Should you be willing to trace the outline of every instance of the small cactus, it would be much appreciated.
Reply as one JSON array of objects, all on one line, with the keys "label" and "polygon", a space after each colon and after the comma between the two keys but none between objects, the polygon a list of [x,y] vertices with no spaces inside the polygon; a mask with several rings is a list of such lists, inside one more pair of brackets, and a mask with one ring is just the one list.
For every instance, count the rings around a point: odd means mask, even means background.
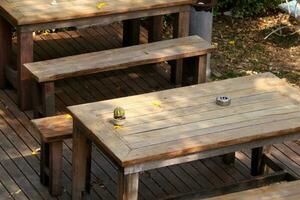
[{"label": "small cactus", "polygon": [[114,119],[125,119],[126,118],[125,115],[125,110],[123,108],[119,107],[118,107],[114,109]]}]

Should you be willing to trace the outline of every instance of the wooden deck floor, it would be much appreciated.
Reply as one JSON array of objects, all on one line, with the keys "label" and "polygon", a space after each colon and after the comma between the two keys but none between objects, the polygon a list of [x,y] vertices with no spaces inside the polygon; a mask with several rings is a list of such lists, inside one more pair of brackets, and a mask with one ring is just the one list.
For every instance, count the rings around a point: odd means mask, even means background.
[{"label": "wooden deck floor", "polygon": [[[0,91],[0,199],[29,199],[33,200],[44,199],[51,199],[46,188],[39,183],[39,154],[35,152],[40,146],[39,137],[30,124],[31,112],[21,112],[16,105],[16,94],[14,90],[7,89]],[[167,167],[143,173],[140,180],[140,199],[154,200],[181,193],[216,187],[251,178],[249,169],[250,161],[248,152],[244,153],[238,152],[235,166],[229,166],[222,164],[220,158],[212,158],[175,166]],[[66,106],[143,93],[172,88],[167,79],[150,67],[144,67],[104,73],[94,76],[64,80],[56,83],[56,106],[59,113],[64,112]],[[121,45],[121,26],[117,24],[103,28],[94,28],[78,31],[37,36],[34,48],[35,60],[40,60],[116,47]],[[92,199],[101,199],[105,200],[116,199],[116,167],[97,148],[93,148],[92,177],[93,186]],[[294,142],[272,146],[272,156],[274,161],[300,177],[300,146]],[[66,141],[64,147],[64,177],[63,181],[65,189],[63,196],[57,199],[71,199],[71,165],[72,141]],[[142,41],[146,38],[143,33]]]}]

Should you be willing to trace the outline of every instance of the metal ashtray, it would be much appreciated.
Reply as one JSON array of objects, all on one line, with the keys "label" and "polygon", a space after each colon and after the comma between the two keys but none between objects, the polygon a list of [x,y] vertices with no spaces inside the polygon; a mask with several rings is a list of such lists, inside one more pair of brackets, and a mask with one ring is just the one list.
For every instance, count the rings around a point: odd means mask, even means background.
[{"label": "metal ashtray", "polygon": [[216,98],[216,104],[222,106],[229,106],[231,103],[231,98],[227,96],[220,96]]}]

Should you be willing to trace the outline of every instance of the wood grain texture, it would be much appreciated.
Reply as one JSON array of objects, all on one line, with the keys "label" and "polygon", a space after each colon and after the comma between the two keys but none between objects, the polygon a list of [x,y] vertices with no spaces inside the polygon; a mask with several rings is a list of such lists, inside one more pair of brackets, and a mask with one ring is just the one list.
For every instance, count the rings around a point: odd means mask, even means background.
[{"label": "wood grain texture", "polygon": [[[300,181],[294,181],[290,182],[286,182],[263,187],[256,189],[249,190],[230,194],[206,199],[204,200],[241,200],[239,199],[248,200],[258,199],[271,200],[275,199],[278,200],[295,200],[300,198],[300,190],[299,192]],[[197,200],[197,198],[196,198],[192,200]]]},{"label": "wood grain texture", "polygon": [[73,127],[73,123],[72,118],[68,115],[59,115],[57,116],[44,118],[32,120],[32,122],[34,126],[38,131],[41,135],[42,138],[44,142],[49,142],[60,141],[64,139],[72,138]]},{"label": "wood grain texture", "polygon": [[[36,199],[52,199],[71,200],[71,163],[72,145],[70,140],[64,140],[63,173],[63,181],[64,191],[62,196],[58,198],[51,198],[47,188],[40,184],[39,177],[39,156],[31,156],[31,152],[40,147],[40,136],[31,125],[32,112],[21,112],[16,105],[16,94],[14,90],[0,90],[1,103],[0,150],[0,177],[1,181],[0,185],[1,197],[19,200]],[[178,195],[182,193],[197,191],[206,191],[242,180],[250,179],[250,156],[248,151],[236,153],[236,164],[230,167],[223,165],[220,158],[204,159],[149,171],[140,175],[139,199],[151,200],[156,199],[163,199],[171,195]],[[67,80],[58,81],[56,91],[56,102],[57,114],[61,114],[66,111],[65,107],[87,102],[105,100],[135,94],[139,94],[168,89],[173,87],[165,77],[148,67],[140,67],[113,72],[106,72],[92,76]],[[87,30],[80,30],[61,33],[55,33],[40,37],[35,37],[34,54],[35,60],[45,60],[66,55],[85,53],[89,51],[99,51],[104,48],[111,48],[122,47],[122,26],[118,24],[105,27],[94,27]],[[92,186],[91,196],[93,200],[103,199],[108,200],[116,200],[117,192],[117,174],[115,166],[98,148],[93,148],[91,182],[97,183]],[[289,142],[272,146],[272,160],[290,172],[300,176],[300,164],[299,160],[300,148],[298,142]],[[273,93],[264,95],[259,98],[274,98]],[[142,40],[147,42],[146,34],[142,34]],[[200,103],[196,100],[194,105]],[[181,103],[176,106],[183,107]],[[56,47],[62,45],[61,49]],[[243,93],[235,93],[240,95]]]},{"label": "wood grain texture", "polygon": [[[105,149],[120,165],[125,166],[156,160],[167,159],[217,148],[221,148],[263,140],[296,133],[300,128],[299,122],[300,116],[300,92],[270,73],[256,75],[175,89],[142,95],[111,100],[76,106],[68,107],[71,113],[85,129],[87,134],[98,145]],[[120,105],[126,110],[127,122],[124,127],[115,129],[111,122],[112,109]],[[215,104],[215,96],[224,95],[224,91],[233,98],[231,107],[220,107]],[[237,92],[243,92],[239,98],[234,98]],[[264,96],[273,92],[273,98]],[[242,106],[237,104],[246,103]]]},{"label": "wood grain texture", "polygon": [[129,47],[103,51],[67,57],[45,61],[30,63],[24,65],[33,76],[36,81],[41,82],[53,81],[66,78],[91,74],[130,67],[139,65],[156,63],[174,59],[203,55],[205,55],[215,49],[207,42],[203,39],[197,36],[188,37],[140,45]]},{"label": "wood grain texture", "polygon": [[12,49],[12,28],[8,22],[7,23],[3,17],[0,17],[0,61],[0,88],[4,88],[4,87],[6,84],[5,70],[8,65],[10,64],[11,60],[11,56],[12,52],[11,47]]},{"label": "wood grain texture", "polygon": [[118,179],[118,185],[119,183],[118,192],[118,200],[138,200],[138,197],[139,173],[132,174],[128,175],[125,175],[121,172],[119,172]]},{"label": "wood grain texture", "polygon": [[18,28],[17,33],[17,65],[18,77],[17,75],[18,103],[19,105],[22,110],[27,110],[31,108],[32,106],[32,100],[31,95],[28,95],[29,91],[31,91],[31,81],[29,72],[24,68],[23,64],[32,62],[33,60],[33,37],[32,32],[21,32]]},{"label": "wood grain texture", "polygon": [[87,18],[99,16],[104,16],[108,15],[125,13],[151,9],[185,5],[189,5],[194,4],[195,0],[137,0],[134,1],[130,0],[114,0],[104,1],[106,4],[98,8],[96,4],[100,2],[96,0],[80,0],[82,1],[73,0],[69,1],[65,0],[60,0],[57,6],[50,5],[51,1],[46,0],[42,0],[38,1],[33,0],[13,1],[5,0],[0,3],[2,15],[6,16],[9,20],[17,25],[22,25],[43,23],[66,20],[74,19]]}]

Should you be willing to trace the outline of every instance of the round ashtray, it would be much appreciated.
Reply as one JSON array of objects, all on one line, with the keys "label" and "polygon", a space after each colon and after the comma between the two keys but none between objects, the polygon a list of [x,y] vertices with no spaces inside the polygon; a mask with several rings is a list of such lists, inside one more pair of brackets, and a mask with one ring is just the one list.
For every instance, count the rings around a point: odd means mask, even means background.
[{"label": "round ashtray", "polygon": [[216,98],[216,104],[222,106],[229,106],[231,103],[231,98],[227,96],[220,96]]}]

